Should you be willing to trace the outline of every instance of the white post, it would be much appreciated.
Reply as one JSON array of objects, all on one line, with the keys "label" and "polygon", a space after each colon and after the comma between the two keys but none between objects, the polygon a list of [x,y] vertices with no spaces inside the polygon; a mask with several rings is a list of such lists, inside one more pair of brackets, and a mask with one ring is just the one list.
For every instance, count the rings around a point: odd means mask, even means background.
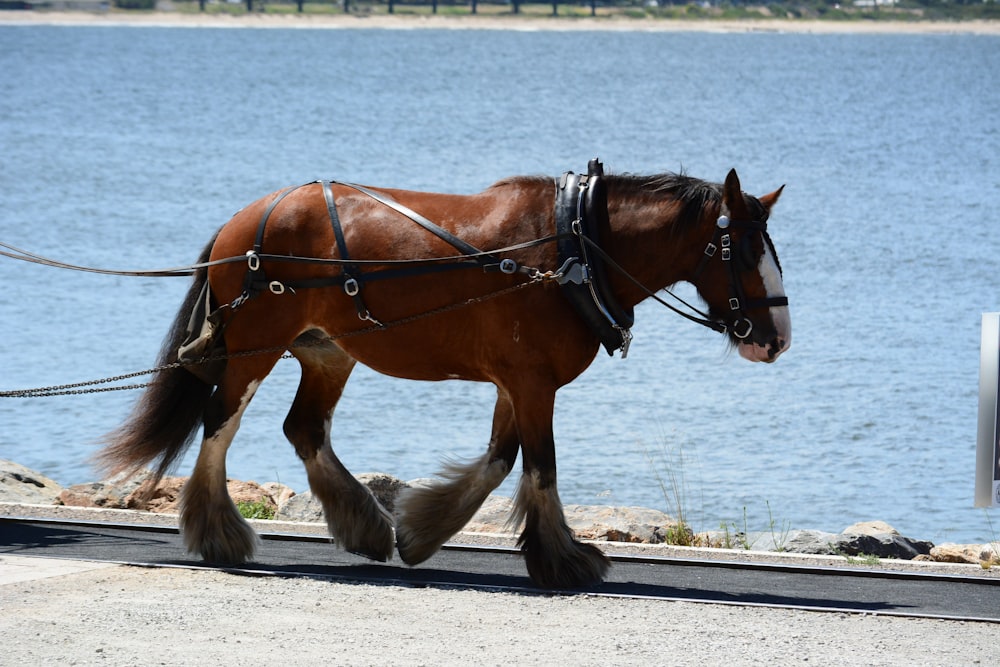
[{"label": "white post", "polygon": [[998,405],[1000,382],[1000,313],[983,313],[982,318],[978,427],[975,486],[975,507],[989,507],[1000,506],[1000,416]]}]

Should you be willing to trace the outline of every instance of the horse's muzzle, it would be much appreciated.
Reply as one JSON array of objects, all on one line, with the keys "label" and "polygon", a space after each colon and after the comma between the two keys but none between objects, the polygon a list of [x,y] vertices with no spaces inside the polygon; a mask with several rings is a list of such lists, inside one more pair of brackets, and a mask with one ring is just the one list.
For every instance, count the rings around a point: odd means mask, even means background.
[{"label": "horse's muzzle", "polygon": [[763,346],[755,343],[740,343],[738,346],[740,356],[749,361],[771,363],[775,361],[789,346],[785,340],[781,339],[775,339],[775,340]]},{"label": "horse's muzzle", "polygon": [[745,359],[755,362],[773,363],[791,344],[791,327],[787,307],[772,309],[773,318],[776,334],[769,341],[760,343],[752,340],[749,336],[745,342],[741,341],[738,345],[739,354]]}]

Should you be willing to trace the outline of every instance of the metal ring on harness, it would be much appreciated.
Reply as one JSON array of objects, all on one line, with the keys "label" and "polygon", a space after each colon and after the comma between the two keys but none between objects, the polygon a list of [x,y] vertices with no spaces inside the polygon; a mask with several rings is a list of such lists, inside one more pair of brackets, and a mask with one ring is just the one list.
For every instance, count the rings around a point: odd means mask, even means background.
[{"label": "metal ring on harness", "polygon": [[499,268],[500,272],[508,275],[516,273],[518,270],[518,264],[513,260],[508,258],[506,259],[502,259],[499,264]]},{"label": "metal ring on harness", "polygon": [[[747,318],[742,318],[733,322],[731,331],[736,338],[743,340],[749,337],[753,330],[753,323]],[[739,332],[737,328],[740,322],[746,323],[747,327],[746,331],[742,333]]]}]

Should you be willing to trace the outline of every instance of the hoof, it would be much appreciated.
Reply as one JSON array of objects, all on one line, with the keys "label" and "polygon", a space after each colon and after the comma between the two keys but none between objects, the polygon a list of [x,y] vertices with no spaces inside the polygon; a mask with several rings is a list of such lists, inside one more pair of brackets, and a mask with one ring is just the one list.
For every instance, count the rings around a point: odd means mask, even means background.
[{"label": "hoof", "polygon": [[572,589],[583,588],[599,584],[603,581],[610,566],[610,561],[604,553],[592,545],[580,543],[574,540],[567,551],[555,554],[546,552],[533,548],[526,543],[522,544],[527,570],[533,582],[541,588],[560,589]]},{"label": "hoof", "polygon": [[377,562],[386,562],[391,559],[394,543],[394,537],[391,525],[382,524],[371,532],[357,537],[351,544],[344,542],[344,549],[350,553],[364,557]]},{"label": "hoof", "polygon": [[347,552],[380,562],[386,562],[391,559],[395,542],[392,516],[385,510],[371,494],[365,490],[359,497],[356,504],[349,506],[349,511],[337,518],[333,506],[326,508],[328,529],[338,544]]},{"label": "hoof", "polygon": [[260,540],[253,529],[242,517],[233,505],[232,510],[224,509],[215,517],[206,517],[202,514],[195,516],[185,516],[181,528],[185,544],[189,552],[198,553],[207,563],[223,565],[239,565],[252,559]]},{"label": "hoof", "polygon": [[415,535],[411,533],[402,526],[397,526],[396,547],[401,559],[408,565],[414,566],[425,561],[438,551],[440,545],[429,543],[416,539]]}]

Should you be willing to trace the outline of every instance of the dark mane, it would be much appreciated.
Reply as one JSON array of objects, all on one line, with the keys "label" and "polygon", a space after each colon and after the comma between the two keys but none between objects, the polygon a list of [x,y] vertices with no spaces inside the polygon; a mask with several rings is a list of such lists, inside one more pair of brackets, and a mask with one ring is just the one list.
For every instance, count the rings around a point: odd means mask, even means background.
[{"label": "dark mane", "polygon": [[[684,174],[668,173],[653,175],[639,175],[627,174],[606,174],[605,182],[610,192],[620,195],[661,200],[666,195],[678,201],[680,208],[676,229],[685,230],[695,226],[701,218],[703,209],[710,204],[718,205],[722,198],[722,185],[691,177]],[[536,175],[532,176],[513,176],[494,183],[491,188],[522,184],[553,184],[557,180],[550,176]]]},{"label": "dark mane", "polygon": [[667,173],[648,176],[628,174],[616,175],[612,174],[605,177],[609,191],[653,198],[660,198],[665,194],[670,195],[680,203],[681,208],[678,223],[680,228],[687,229],[697,224],[706,205],[721,203],[722,188],[720,184],[709,182],[682,174]]}]

